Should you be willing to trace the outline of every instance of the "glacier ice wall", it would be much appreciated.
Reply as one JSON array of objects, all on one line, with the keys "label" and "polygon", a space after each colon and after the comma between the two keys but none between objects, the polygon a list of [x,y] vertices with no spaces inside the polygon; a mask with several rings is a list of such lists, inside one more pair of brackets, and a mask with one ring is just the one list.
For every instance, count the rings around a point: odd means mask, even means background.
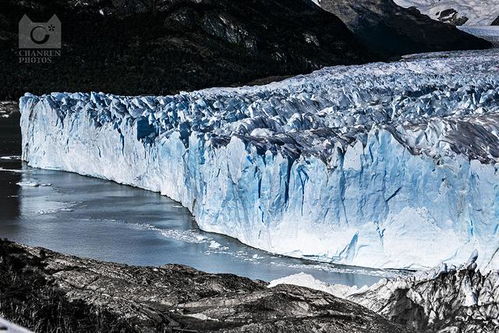
[{"label": "glacier ice wall", "polygon": [[408,57],[401,62],[333,67],[264,86],[235,88],[216,88],[164,97],[129,97],[95,93],[54,93],[42,96],[27,94],[20,100],[24,160],[34,167],[69,171],[111,180],[162,193],[180,202],[191,211],[202,229],[232,236],[247,244],[276,253],[371,267],[411,268],[432,267],[442,262],[462,263],[475,248],[480,252],[480,267],[499,268],[499,90],[499,56],[493,50]]}]

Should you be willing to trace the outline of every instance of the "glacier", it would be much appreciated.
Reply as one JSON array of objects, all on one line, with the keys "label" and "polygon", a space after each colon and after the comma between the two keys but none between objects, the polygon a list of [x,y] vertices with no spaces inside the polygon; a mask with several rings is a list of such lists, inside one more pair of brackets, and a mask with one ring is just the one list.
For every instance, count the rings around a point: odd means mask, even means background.
[{"label": "glacier", "polygon": [[496,50],[429,54],[409,56],[398,62],[332,67],[267,85],[235,88],[214,88],[168,96],[119,96],[101,93],[54,93],[38,96],[27,93],[20,100],[23,160],[33,167],[68,171],[109,180],[161,193],[179,202],[191,211],[201,229],[234,237],[246,244],[275,253],[345,264],[381,268],[429,268],[443,263],[460,264],[476,249],[479,253],[478,266],[485,269],[499,269],[499,56]]}]

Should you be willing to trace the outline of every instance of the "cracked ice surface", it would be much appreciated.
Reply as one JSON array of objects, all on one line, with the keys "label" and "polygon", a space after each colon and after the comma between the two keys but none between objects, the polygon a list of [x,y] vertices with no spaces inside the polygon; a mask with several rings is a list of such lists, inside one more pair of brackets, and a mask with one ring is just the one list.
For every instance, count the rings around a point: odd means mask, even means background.
[{"label": "cracked ice surface", "polygon": [[41,96],[27,94],[21,98],[23,157],[31,166],[70,171],[132,185],[167,195],[191,210],[202,229],[232,236],[247,244],[277,253],[370,267],[416,268],[437,266],[440,262],[461,263],[476,249],[480,252],[479,267],[499,268],[499,174],[499,56],[495,50],[412,56],[399,62],[332,67],[264,86],[235,88],[216,88],[164,97],[127,97],[96,93],[57,93]]}]

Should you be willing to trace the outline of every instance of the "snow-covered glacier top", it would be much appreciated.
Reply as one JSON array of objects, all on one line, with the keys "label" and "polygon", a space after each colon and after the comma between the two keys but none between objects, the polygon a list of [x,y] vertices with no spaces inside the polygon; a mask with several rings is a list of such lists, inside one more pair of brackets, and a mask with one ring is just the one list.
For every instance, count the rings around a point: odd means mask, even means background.
[{"label": "snow-covered glacier top", "polygon": [[96,93],[56,93],[42,96],[26,95],[21,98],[23,157],[31,166],[71,171],[112,180],[163,193],[180,202],[191,211],[202,229],[232,236],[247,244],[273,252],[363,266],[402,268],[432,267],[443,261],[458,264],[467,259],[473,250],[478,249],[480,267],[497,268],[499,263],[499,56],[496,50],[410,56],[399,62],[333,67],[267,85],[236,88],[215,88],[163,97],[146,96],[130,97]]},{"label": "snow-covered glacier top", "polygon": [[328,68],[268,85],[237,88],[215,88],[163,97],[148,96],[126,97],[100,93],[55,93],[39,97],[29,96],[25,101],[36,102],[40,99],[57,109],[61,116],[84,109],[91,113],[96,124],[117,123],[138,119],[139,139],[150,141],[179,131],[187,144],[187,138],[193,133],[204,135],[207,142],[216,145],[228,143],[233,135],[263,150],[280,151],[293,158],[303,154],[314,154],[327,161],[337,147],[345,147],[358,140],[365,144],[368,132],[374,127],[384,127],[414,154],[424,153],[436,158],[460,153],[484,163],[496,163],[499,159],[499,142],[497,129],[499,122],[499,57],[495,49],[487,52],[438,54],[408,58],[404,61],[391,63],[377,63],[360,66],[340,66]]}]

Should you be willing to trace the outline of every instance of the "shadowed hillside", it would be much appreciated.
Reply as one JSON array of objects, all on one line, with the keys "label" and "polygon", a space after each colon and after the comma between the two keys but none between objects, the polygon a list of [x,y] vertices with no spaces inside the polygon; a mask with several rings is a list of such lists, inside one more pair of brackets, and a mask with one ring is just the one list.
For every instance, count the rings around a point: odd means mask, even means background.
[{"label": "shadowed hillside", "polygon": [[481,49],[490,47],[490,43],[460,31],[452,25],[435,21],[424,15],[414,8],[403,8],[397,5],[391,0],[370,0],[366,1],[348,0],[321,0],[321,7],[338,16],[371,51],[383,56],[397,56],[405,54],[452,50]]},{"label": "shadowed hillside", "polygon": [[[101,91],[119,94],[165,94],[219,85],[238,85],[270,76],[290,75],[308,72],[327,65],[360,63],[379,59],[370,55],[338,18],[322,10],[307,0],[249,0],[121,1],[73,1],[61,0],[43,1],[39,0],[27,1],[8,0],[2,7],[0,15],[0,74],[1,80],[0,99],[15,99],[27,91],[39,94],[54,91]],[[33,21],[46,22],[55,12],[62,22],[62,56],[53,58],[52,64],[18,64],[18,20],[26,13]]]}]

